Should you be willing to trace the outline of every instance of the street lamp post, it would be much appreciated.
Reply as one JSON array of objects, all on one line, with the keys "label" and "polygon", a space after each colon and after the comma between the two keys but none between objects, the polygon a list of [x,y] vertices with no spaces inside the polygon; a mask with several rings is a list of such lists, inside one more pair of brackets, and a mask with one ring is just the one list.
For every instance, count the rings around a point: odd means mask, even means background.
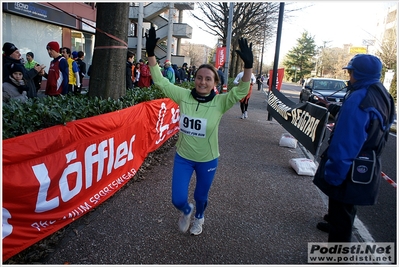
[{"label": "street lamp post", "polygon": [[[277,32],[276,45],[274,61],[273,69],[273,73],[272,77],[269,77],[272,79],[271,88],[269,88],[269,92],[268,97],[270,96],[270,91],[274,89],[277,90],[277,82],[278,62],[280,50],[281,35],[282,29],[284,11],[284,7],[285,3],[281,2],[280,4],[279,11],[278,23],[277,28]],[[268,112],[268,121],[272,121],[272,117],[270,112]]]},{"label": "street lamp post", "polygon": [[265,37],[266,35],[264,30],[263,35],[262,48],[261,55],[260,70],[259,76],[260,74],[260,76],[262,75],[263,61],[264,49]]},{"label": "street lamp post", "polygon": [[368,55],[368,47],[370,46],[374,46],[375,40],[363,40],[363,45],[367,46],[366,47],[366,52]]}]

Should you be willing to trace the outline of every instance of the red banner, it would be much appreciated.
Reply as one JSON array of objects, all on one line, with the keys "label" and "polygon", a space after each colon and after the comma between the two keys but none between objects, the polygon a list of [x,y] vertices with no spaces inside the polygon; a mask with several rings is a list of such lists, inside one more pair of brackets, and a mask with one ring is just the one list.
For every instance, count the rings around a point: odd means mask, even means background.
[{"label": "red banner", "polygon": [[[281,68],[277,70],[277,74],[276,87],[279,92],[281,88],[284,75],[284,68]],[[269,77],[268,82],[269,90],[271,90],[273,70],[269,70]]]},{"label": "red banner", "polygon": [[3,141],[3,204],[2,215],[3,261],[4,261],[84,215],[109,198],[133,177],[149,153],[157,149],[179,130],[179,108],[173,101],[167,98],[145,102],[122,110],[72,122]]},{"label": "red banner", "polygon": [[226,47],[217,47],[216,53],[215,68],[218,69],[219,67],[223,67],[225,63],[226,57]]}]

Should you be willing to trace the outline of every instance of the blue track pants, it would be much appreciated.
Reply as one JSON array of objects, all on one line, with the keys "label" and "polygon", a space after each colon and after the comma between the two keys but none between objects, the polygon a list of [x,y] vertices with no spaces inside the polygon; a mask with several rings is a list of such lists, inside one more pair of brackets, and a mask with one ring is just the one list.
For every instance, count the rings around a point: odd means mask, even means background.
[{"label": "blue track pants", "polygon": [[190,213],[190,209],[188,201],[188,193],[190,181],[194,170],[196,174],[196,184],[194,194],[194,199],[196,202],[196,208],[195,217],[199,219],[204,217],[204,212],[206,208],[208,200],[208,193],[212,184],[216,171],[218,163],[218,158],[208,162],[197,162],[185,159],[180,156],[176,152],[174,162],[172,182],[172,202],[175,207],[186,214]]}]

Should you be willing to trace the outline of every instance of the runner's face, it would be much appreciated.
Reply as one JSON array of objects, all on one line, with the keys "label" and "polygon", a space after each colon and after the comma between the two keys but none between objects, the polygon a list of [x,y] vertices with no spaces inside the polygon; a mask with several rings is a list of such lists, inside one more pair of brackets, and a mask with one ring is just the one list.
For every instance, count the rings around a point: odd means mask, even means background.
[{"label": "runner's face", "polygon": [[197,71],[195,79],[195,85],[196,91],[199,95],[204,96],[205,96],[209,95],[211,91],[216,85],[215,81],[214,74],[210,69],[204,68],[202,68]]}]

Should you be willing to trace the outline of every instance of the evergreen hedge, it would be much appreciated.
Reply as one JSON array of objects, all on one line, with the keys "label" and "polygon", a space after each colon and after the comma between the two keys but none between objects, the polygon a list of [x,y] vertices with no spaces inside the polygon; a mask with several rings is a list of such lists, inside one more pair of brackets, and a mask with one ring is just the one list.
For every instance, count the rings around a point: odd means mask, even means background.
[{"label": "evergreen hedge", "polygon": [[[147,88],[135,88],[127,91],[126,95],[118,99],[103,99],[96,97],[90,97],[86,94],[78,95],[70,94],[57,97],[41,97],[29,99],[24,104],[16,100],[12,100],[8,103],[3,103],[2,116],[2,132],[3,140],[10,138],[15,137],[57,125],[64,125],[68,122],[120,110],[137,104],[145,101],[149,101],[166,97],[158,86],[152,85]],[[179,85],[184,88],[191,89],[195,87],[194,82],[185,82]],[[228,88],[231,88],[233,79],[229,78]]]}]

